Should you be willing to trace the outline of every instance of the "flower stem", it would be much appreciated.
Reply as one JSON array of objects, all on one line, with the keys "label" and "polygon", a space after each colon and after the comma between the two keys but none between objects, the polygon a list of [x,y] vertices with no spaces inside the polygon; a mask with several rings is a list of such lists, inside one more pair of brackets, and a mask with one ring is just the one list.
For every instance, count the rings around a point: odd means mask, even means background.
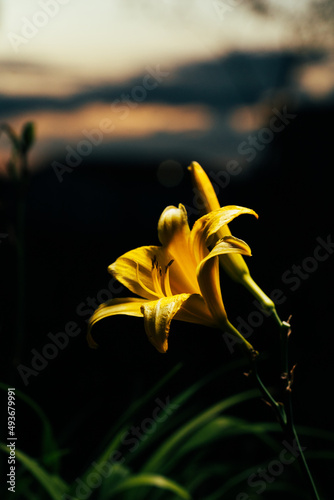
[{"label": "flower stem", "polygon": [[289,372],[288,347],[288,340],[291,333],[291,328],[289,322],[291,318],[289,318],[287,322],[282,322],[280,336],[281,334],[281,354],[282,372],[281,377],[286,380],[287,406],[287,427],[286,432],[290,434],[295,440],[298,447],[300,457],[306,479],[309,484],[313,500],[320,500],[311,472],[309,468],[294,424],[292,400],[292,392],[291,387],[293,382],[294,366]]},{"label": "flower stem", "polygon": [[304,474],[309,484],[312,497],[313,500],[320,500],[311,472],[309,468],[304,454],[303,449],[300,443],[299,438],[294,425],[292,415],[291,398],[291,394],[287,397],[289,398],[290,408],[289,412],[290,416],[289,421],[290,429],[298,447],[300,455],[299,454],[303,468]]},{"label": "flower stem", "polygon": [[289,439],[294,438],[298,449],[303,471],[310,488],[310,492],[313,500],[320,500],[314,481],[309,468],[301,445],[294,424],[292,404],[292,395],[291,386],[293,382],[293,377],[294,367],[290,371],[288,367],[288,339],[291,332],[291,328],[288,322],[281,321],[278,316],[275,319],[280,323],[281,349],[281,367],[282,369],[281,378],[286,381],[286,385],[285,389],[287,396],[287,411],[285,411],[285,406],[281,403],[276,401],[270,393],[260,378],[257,367],[257,358],[255,357],[251,361],[252,373],[264,399],[271,407],[274,411],[284,434]]},{"label": "flower stem", "polygon": [[265,386],[260,377],[258,372],[257,367],[256,359],[254,359],[252,366],[252,372],[255,377],[256,382],[266,403],[273,409],[280,424],[282,429],[285,430],[287,423],[287,416],[283,404],[276,401]]}]

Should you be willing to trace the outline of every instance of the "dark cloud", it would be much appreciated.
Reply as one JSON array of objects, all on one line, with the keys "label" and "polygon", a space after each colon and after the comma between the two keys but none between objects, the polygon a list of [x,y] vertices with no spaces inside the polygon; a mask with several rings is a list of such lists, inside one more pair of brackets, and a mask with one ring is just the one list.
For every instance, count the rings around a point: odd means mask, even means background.
[{"label": "dark cloud", "polygon": [[[302,63],[320,58],[318,54],[308,56],[286,52],[284,53],[266,53],[258,54],[234,53],[213,62],[205,62],[194,64],[190,64],[175,70],[162,80],[157,87],[147,92],[145,103],[157,102],[171,104],[202,104],[220,110],[229,110],[236,106],[255,103],[264,95],[287,86],[291,80],[291,72]],[[11,96],[0,94],[0,105],[1,115],[7,119],[28,112],[61,110],[72,111],[93,103],[112,103],[117,99],[122,100],[124,96],[129,95],[135,87],[143,84],[145,72],[137,77],[119,84],[105,84],[80,90],[74,94],[59,97],[39,96]],[[22,63],[21,70],[31,73],[43,74],[43,68]],[[4,68],[15,70],[15,64],[6,62]]]}]

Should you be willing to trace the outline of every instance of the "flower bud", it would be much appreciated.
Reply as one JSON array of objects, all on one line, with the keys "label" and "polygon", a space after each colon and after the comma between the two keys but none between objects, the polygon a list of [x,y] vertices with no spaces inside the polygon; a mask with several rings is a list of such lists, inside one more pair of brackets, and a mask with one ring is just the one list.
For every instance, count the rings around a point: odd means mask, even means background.
[{"label": "flower bud", "polygon": [[175,206],[168,206],[162,213],[159,220],[158,225],[158,234],[159,240],[163,246],[167,247],[172,240],[177,235],[181,236],[188,237],[190,231],[188,223],[187,214],[185,207],[181,203],[177,209]]},{"label": "flower bud", "polygon": [[[265,310],[275,311],[275,306],[273,302],[254,281],[251,276],[248,268],[242,255],[238,254],[226,254],[219,257],[220,262],[224,269],[231,278],[246,287],[256,298]],[[196,162],[192,162],[188,168],[191,173],[193,184],[199,195],[207,213],[220,208],[219,202],[213,187],[209,178],[201,166]],[[231,235],[228,225],[224,225],[217,233],[217,238],[222,238]]]}]

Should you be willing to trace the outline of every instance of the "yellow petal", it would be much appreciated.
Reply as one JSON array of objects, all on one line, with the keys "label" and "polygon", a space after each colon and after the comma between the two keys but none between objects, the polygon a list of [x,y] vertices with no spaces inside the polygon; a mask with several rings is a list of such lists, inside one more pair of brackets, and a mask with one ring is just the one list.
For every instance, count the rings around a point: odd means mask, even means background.
[{"label": "yellow petal", "polygon": [[186,208],[180,203],[179,207],[171,206],[167,207],[162,213],[158,223],[158,232],[159,240],[166,249],[171,257],[174,261],[170,269],[170,276],[171,288],[174,294],[185,292],[188,293],[199,293],[199,290],[196,278],[196,264],[190,246],[190,230],[188,222]]},{"label": "yellow petal", "polygon": [[[220,257],[220,261],[225,270],[230,276],[234,280],[244,285],[259,301],[265,309],[275,312],[275,306],[271,299],[266,295],[254,281],[250,275],[249,270],[242,256],[237,254],[228,254]],[[196,162],[192,162],[188,168],[191,174],[192,181],[197,194],[198,194],[203,206],[203,213],[219,209],[219,202],[209,178],[200,165]],[[231,234],[228,225],[223,225],[217,233],[217,238],[222,238]]]},{"label": "yellow petal", "polygon": [[258,217],[256,213],[252,210],[247,208],[231,205],[233,206],[226,206],[205,215],[196,221],[191,232],[191,241],[196,259],[199,262],[206,257],[206,249],[213,241],[212,239],[218,232],[221,237],[221,229],[238,216],[242,214],[252,214]]},{"label": "yellow petal", "polygon": [[[190,170],[193,184],[198,193],[204,209],[204,213],[216,210],[220,208],[219,202],[213,187],[209,178],[201,166],[196,162],[192,162],[188,169]],[[249,275],[249,270],[242,256],[233,254],[231,255],[226,255],[221,257],[220,261],[224,268],[231,278],[237,281],[243,280],[244,276]],[[227,224],[223,225],[216,234],[219,239],[232,234]]]},{"label": "yellow petal", "polygon": [[159,297],[155,290],[152,277],[152,260],[154,259],[160,262],[166,262],[166,264],[170,261],[171,257],[167,255],[165,250],[157,246],[143,246],[125,253],[112,264],[108,267],[108,271],[121,283],[134,293],[153,301]]},{"label": "yellow petal", "polygon": [[197,191],[203,204],[203,213],[207,213],[219,209],[220,205],[218,199],[211,182],[209,178],[203,169],[198,163],[194,161],[188,168],[191,174],[192,179],[194,187]]},{"label": "yellow petal", "polygon": [[198,266],[197,271],[197,277],[201,292],[210,310],[213,317],[218,324],[225,324],[227,321],[227,314],[221,296],[221,292],[219,276],[218,258],[217,257],[224,254],[237,253],[241,253],[251,255],[250,249],[246,243],[232,236],[228,236],[218,242],[208,256],[203,259]]},{"label": "yellow petal", "polygon": [[[240,254],[251,256],[251,251],[248,245],[243,241],[232,236],[226,236],[221,240],[219,240],[213,249],[208,256],[201,262],[197,272],[199,272],[204,267],[206,261],[214,257],[219,257],[221,264],[225,258],[224,265],[226,262],[230,262],[231,268],[234,273],[235,260],[233,263],[232,259],[238,257],[242,258]],[[246,266],[245,262],[243,266]]]},{"label": "yellow petal", "polygon": [[181,309],[177,313],[173,319],[192,323],[199,324],[210,327],[217,327],[217,326],[202,296],[198,294],[192,294],[183,304]]},{"label": "yellow petal", "polygon": [[230,235],[231,236],[226,236],[217,242],[216,244],[209,254],[200,264],[201,266],[207,260],[213,257],[220,256],[227,254],[229,255],[234,254],[243,254],[251,257],[251,250],[247,243],[240,239]]},{"label": "yellow petal", "polygon": [[145,301],[145,300],[137,298],[122,298],[120,299],[112,299],[101,305],[96,309],[94,313],[89,320],[88,327],[87,340],[90,347],[95,348],[97,347],[97,344],[92,337],[91,330],[94,324],[104,318],[118,314],[131,316],[142,317],[141,307]]},{"label": "yellow petal", "polygon": [[219,263],[217,257],[210,258],[206,258],[199,264],[197,277],[201,292],[202,295],[209,309],[216,324],[221,326],[227,324],[227,315],[222,298],[219,277]]},{"label": "yellow petal", "polygon": [[141,311],[144,317],[145,330],[149,340],[159,352],[164,353],[168,350],[168,338],[171,321],[182,306],[185,301],[189,298],[189,294],[180,294],[170,297],[165,297],[155,301],[149,301],[143,304],[141,308]]},{"label": "yellow petal", "polygon": [[232,236],[228,236],[223,240],[219,241],[210,253],[198,266],[198,279],[203,297],[206,301],[217,326],[224,331],[229,331],[243,342],[242,346],[247,352],[252,354],[254,350],[252,346],[238,331],[228,320],[224,304],[221,297],[221,292],[219,278],[219,274],[218,257],[229,252],[241,252],[250,255],[250,249],[246,243]]}]

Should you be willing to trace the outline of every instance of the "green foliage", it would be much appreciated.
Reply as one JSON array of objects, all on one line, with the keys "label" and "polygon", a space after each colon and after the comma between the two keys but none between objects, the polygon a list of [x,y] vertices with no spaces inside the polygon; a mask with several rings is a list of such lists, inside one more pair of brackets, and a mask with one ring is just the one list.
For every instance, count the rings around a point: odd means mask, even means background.
[{"label": "green foliage", "polygon": [[11,144],[11,156],[8,161],[7,167],[9,176],[16,181],[24,181],[28,174],[27,163],[27,155],[35,141],[35,126],[32,122],[28,122],[23,125],[20,135],[19,133],[18,135],[8,123],[0,124],[0,137],[1,133],[5,134],[8,138]]},{"label": "green foliage", "polygon": [[[179,393],[165,410],[166,417],[132,447],[126,446],[124,437],[132,425],[138,423],[161,389],[167,386],[171,378],[177,375],[181,367],[177,366],[140,399],[131,405],[111,428],[99,456],[83,457],[83,464],[91,463],[80,476],[72,478],[70,482],[63,480],[64,470],[61,461],[63,452],[58,446],[49,422],[43,411],[32,399],[16,390],[16,395],[35,415],[36,424],[41,423],[40,450],[34,458],[20,450],[16,449],[17,471],[15,498],[41,500],[81,500],[90,498],[100,500],[144,500],[197,499],[206,500],[235,499],[239,493],[249,494],[251,499],[261,498],[246,480],[260,467],[266,468],[272,459],[277,459],[282,448],[279,424],[259,422],[238,415],[238,409],[248,407],[259,394],[258,390],[248,390],[202,406],[201,402],[219,382],[220,378],[236,367],[231,365],[194,383]],[[295,498],[307,498],[300,481],[294,481],[299,474],[297,464],[287,465],[283,476],[266,485],[265,498],[276,498],[275,494],[293,493]],[[299,434],[309,439],[314,438],[334,442],[334,433],[300,427]],[[309,455],[309,459],[321,461],[334,459],[333,453],[325,448]],[[8,450],[5,443],[0,445],[5,457]],[[12,499],[12,492],[7,492],[6,500]],[[1,384],[0,388],[7,390],[6,384]]]},{"label": "green foliage", "polygon": [[31,122],[27,122],[22,128],[20,144],[20,148],[22,152],[22,154],[26,154],[30,148],[31,148],[35,141],[35,127],[33,123]]}]

